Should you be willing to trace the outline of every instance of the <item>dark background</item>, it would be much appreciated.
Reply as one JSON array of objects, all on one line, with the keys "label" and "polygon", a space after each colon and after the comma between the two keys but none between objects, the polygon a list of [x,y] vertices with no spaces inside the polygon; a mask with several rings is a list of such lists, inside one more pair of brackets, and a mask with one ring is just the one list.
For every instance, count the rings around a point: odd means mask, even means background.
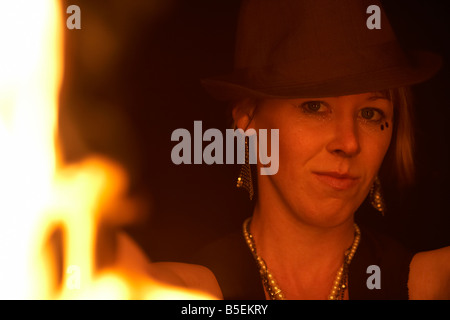
[{"label": "dark background", "polygon": [[[233,165],[174,165],[170,159],[171,150],[176,143],[171,141],[171,133],[178,128],[186,128],[193,134],[193,121],[202,120],[204,129],[217,128],[223,132],[231,124],[227,106],[210,98],[200,85],[200,79],[229,72],[232,68],[235,32],[239,0],[117,0],[85,1],[63,1],[63,8],[76,3],[81,9],[81,30],[66,30],[65,79],[61,97],[60,130],[67,161],[75,161],[93,152],[104,154],[122,164],[129,174],[131,181],[129,193],[147,201],[150,206],[144,218],[124,229],[142,246],[152,260],[185,261],[202,246],[240,226],[245,217],[250,216],[252,207],[244,192],[235,189],[235,181],[240,167]],[[448,61],[450,49],[450,23],[446,16],[445,0],[383,1],[394,30],[405,47],[427,48],[444,56],[444,66],[437,76],[426,83],[413,87],[415,95],[418,175],[416,185],[397,193],[389,186],[384,186],[388,211],[383,218],[365,203],[357,214],[359,223],[372,225],[384,232],[395,236],[413,250],[425,250],[450,245],[450,214],[447,203],[450,199],[449,150],[449,108],[448,93],[450,82]]]}]

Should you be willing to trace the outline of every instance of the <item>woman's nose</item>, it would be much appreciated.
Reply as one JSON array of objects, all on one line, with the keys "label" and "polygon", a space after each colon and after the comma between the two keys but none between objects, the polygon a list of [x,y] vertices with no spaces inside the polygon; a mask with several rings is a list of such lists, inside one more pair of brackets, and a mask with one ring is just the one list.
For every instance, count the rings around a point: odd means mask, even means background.
[{"label": "woman's nose", "polygon": [[354,119],[348,119],[344,121],[338,121],[334,126],[332,134],[332,137],[327,146],[327,150],[331,153],[344,157],[352,157],[356,155],[360,152],[360,143],[358,135],[357,124]]}]

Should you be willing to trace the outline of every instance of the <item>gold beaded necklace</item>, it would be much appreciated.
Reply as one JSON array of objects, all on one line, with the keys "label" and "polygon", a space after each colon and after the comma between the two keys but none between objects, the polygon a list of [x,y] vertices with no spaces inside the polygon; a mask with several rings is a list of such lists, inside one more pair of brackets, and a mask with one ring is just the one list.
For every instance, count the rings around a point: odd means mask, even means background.
[{"label": "gold beaded necklace", "polygon": [[[257,253],[255,243],[249,229],[251,218],[247,218],[243,225],[243,232],[246,242],[254,257],[257,263],[262,281],[265,289],[271,300],[284,300],[285,297],[272,274],[269,271],[265,262]],[[357,249],[360,239],[360,228],[354,223],[355,233],[354,240],[351,247],[344,252],[344,262],[337,274],[330,293],[328,297],[329,300],[343,300],[345,291],[348,286],[348,267]]]}]

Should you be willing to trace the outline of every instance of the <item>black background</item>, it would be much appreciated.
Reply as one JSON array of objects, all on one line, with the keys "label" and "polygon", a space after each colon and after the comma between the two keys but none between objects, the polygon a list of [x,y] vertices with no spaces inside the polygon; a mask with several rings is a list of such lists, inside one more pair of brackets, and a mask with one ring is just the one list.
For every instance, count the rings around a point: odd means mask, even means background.
[{"label": "black background", "polygon": [[[232,68],[235,32],[239,0],[117,0],[85,1],[63,1],[63,8],[76,3],[81,9],[81,30],[66,30],[65,77],[61,98],[60,131],[67,161],[76,161],[93,152],[104,154],[122,164],[131,178],[130,195],[139,196],[151,204],[144,218],[124,228],[142,247],[152,260],[185,261],[204,244],[226,234],[251,214],[251,204],[242,191],[234,189],[239,167],[234,165],[174,165],[170,159],[171,150],[176,143],[171,141],[171,133],[178,128],[185,128],[193,133],[193,121],[202,120],[204,129],[217,128],[223,132],[230,124],[230,115],[225,105],[210,98],[200,85],[200,79],[229,72]],[[450,245],[450,214],[447,203],[450,199],[449,152],[449,107],[450,71],[448,66],[450,47],[450,23],[446,16],[445,0],[413,0],[382,1],[394,29],[405,47],[426,48],[441,54],[444,59],[443,69],[430,81],[413,87],[415,95],[418,175],[416,185],[402,192],[391,192],[390,186],[385,186],[388,211],[383,219],[365,203],[357,214],[358,221],[375,226],[383,232],[393,235],[411,249],[424,250]]]}]

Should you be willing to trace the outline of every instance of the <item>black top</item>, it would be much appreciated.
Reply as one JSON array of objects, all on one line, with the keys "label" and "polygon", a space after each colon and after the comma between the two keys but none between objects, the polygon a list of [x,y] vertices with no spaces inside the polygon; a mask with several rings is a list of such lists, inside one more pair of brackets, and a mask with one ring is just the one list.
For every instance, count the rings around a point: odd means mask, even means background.
[{"label": "black top", "polygon": [[[375,233],[361,227],[361,237],[359,245],[349,267],[349,298],[353,300],[378,300],[382,299],[397,300],[408,300],[408,291],[407,284],[409,272],[409,266],[413,255],[396,241],[386,236]],[[221,288],[225,300],[265,300],[265,295],[257,265],[250,250],[245,242],[244,236],[240,233],[235,233],[223,238],[207,247],[200,254],[194,262],[208,267],[214,273]],[[380,269],[381,289],[369,289],[367,285],[368,279],[374,271],[368,272],[367,268],[371,265],[377,265]]]}]

